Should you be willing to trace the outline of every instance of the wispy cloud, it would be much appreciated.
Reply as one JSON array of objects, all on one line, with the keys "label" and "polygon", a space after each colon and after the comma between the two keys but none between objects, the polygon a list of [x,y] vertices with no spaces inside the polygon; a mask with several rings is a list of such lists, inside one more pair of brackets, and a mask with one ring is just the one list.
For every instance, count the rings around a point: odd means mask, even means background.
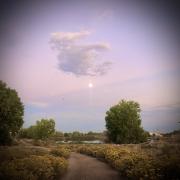
[{"label": "wispy cloud", "polygon": [[73,73],[74,74],[78,76],[93,76],[102,75],[106,74],[109,69],[111,65],[111,61],[105,61],[101,59],[101,53],[105,52],[110,49],[110,47],[108,43],[96,43],[86,44],[80,43],[82,39],[90,35],[92,33],[88,31],[81,31],[79,32],[60,32],[52,33],[51,36],[51,40],[52,48],[57,50],[58,51],[59,69],[65,72]]}]

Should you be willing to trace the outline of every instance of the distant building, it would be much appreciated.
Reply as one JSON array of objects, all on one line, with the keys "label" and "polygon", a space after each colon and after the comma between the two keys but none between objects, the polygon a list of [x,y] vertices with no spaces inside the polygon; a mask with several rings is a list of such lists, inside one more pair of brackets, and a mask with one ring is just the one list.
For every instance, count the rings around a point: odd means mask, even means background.
[{"label": "distant building", "polygon": [[151,136],[149,140],[152,144],[153,143],[155,139],[156,140],[159,140],[163,135],[159,132],[149,132],[150,136]]},{"label": "distant building", "polygon": [[152,136],[158,137],[162,137],[163,136],[162,133],[158,132],[150,132],[148,133]]}]

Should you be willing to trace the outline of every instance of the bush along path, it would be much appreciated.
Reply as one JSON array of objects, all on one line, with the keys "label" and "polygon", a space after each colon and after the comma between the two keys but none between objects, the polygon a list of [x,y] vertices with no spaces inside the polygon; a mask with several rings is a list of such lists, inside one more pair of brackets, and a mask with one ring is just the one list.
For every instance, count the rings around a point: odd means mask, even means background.
[{"label": "bush along path", "polygon": [[63,180],[119,180],[121,179],[117,171],[114,170],[109,166],[105,163],[100,161],[95,158],[94,158],[84,155],[78,153],[72,152],[70,157],[69,160],[69,166],[67,172],[62,179]]},{"label": "bush along path", "polygon": [[68,158],[70,153],[69,149],[64,148],[60,148],[50,149],[42,147],[29,146],[25,147],[17,146],[18,147],[14,147],[0,148],[0,179],[9,180],[40,180],[38,179],[47,180],[56,180],[60,178],[67,170],[68,166],[68,162],[67,158]]},{"label": "bush along path", "polygon": [[118,146],[114,145],[82,145],[77,148],[77,152],[91,156],[102,160],[106,162],[114,168],[119,172],[121,176],[134,180],[134,179],[155,180],[180,180],[180,144],[162,144],[151,146],[149,144],[129,145],[122,145]]}]

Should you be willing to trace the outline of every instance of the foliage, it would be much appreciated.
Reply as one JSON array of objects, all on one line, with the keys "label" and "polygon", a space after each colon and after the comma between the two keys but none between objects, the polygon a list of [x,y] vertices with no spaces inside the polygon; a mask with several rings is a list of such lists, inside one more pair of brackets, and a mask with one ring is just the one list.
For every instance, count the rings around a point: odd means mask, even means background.
[{"label": "foliage", "polygon": [[78,141],[76,142],[84,141],[88,141],[97,140],[104,141],[105,137],[104,133],[97,132],[93,132],[91,131],[87,133],[83,133],[78,131],[73,131],[75,132],[66,133],[68,132],[64,133],[64,140],[67,141]]},{"label": "foliage", "polygon": [[3,162],[0,167],[0,179],[5,179],[9,180],[13,179],[32,180],[36,180],[40,179],[47,180],[56,179],[66,171],[68,166],[67,162],[64,158],[49,156],[50,155],[40,156],[36,156],[32,155],[32,156],[26,158],[20,159],[16,159],[9,161]]},{"label": "foliage", "polygon": [[28,146],[27,147],[21,146],[23,147],[19,146],[13,146],[9,147],[1,147],[0,150],[0,162],[2,162],[15,159],[19,159],[31,156],[32,155],[36,155],[41,156],[49,154],[48,149],[44,148],[37,147],[39,148]]},{"label": "foliage", "polygon": [[55,121],[52,119],[47,120],[49,119],[41,119],[41,121],[37,121],[36,124],[36,129],[37,137],[40,139],[44,139],[50,137],[55,131]]},{"label": "foliage", "polygon": [[116,105],[110,108],[106,113],[105,122],[106,120],[106,127],[108,131],[108,135],[111,141],[115,143],[136,143],[143,142],[147,140],[147,134],[140,125],[141,125],[140,112],[141,112],[140,107],[138,103],[133,101],[128,101],[122,100]]},{"label": "foliage", "polygon": [[19,137],[21,138],[25,138],[42,139],[46,139],[53,135],[55,132],[55,121],[52,119],[41,119],[40,121],[36,121],[36,125],[33,125],[28,128],[24,129],[26,128],[20,130]]},{"label": "foliage", "polygon": [[16,91],[16,90],[8,88],[6,84],[1,81],[0,82],[0,144],[3,145],[10,143],[11,139],[19,130],[23,124],[23,118],[24,108],[22,103]]},{"label": "foliage", "polygon": [[54,149],[53,148],[50,152],[50,154],[54,155],[55,156],[61,157],[68,158],[70,154],[70,150],[66,148],[62,147],[64,148],[59,148],[61,147]]},{"label": "foliage", "polygon": [[49,148],[42,147],[28,146],[24,146],[21,145],[17,146],[12,146],[0,147],[0,179],[5,179],[9,180],[14,179],[30,180],[49,179],[59,179],[62,174],[67,170],[68,163],[66,159],[63,157],[58,157],[54,156],[49,152]]},{"label": "foliage", "polygon": [[[60,131],[56,131],[49,136],[48,135],[48,139],[54,141],[70,141],[77,142],[86,141],[97,140],[104,141],[106,137],[104,132],[92,132],[84,133],[77,131],[72,132],[64,133]],[[32,139],[30,138],[37,139],[37,130],[36,125],[34,125],[27,128],[22,128],[19,132],[18,137],[21,138],[27,138]]]},{"label": "foliage", "polygon": [[28,128],[24,128],[20,129],[19,134],[18,132],[18,137],[23,138],[28,138],[37,139],[37,130],[36,125],[33,125]]},{"label": "foliage", "polygon": [[147,148],[143,145],[144,146],[138,145],[122,145],[118,146],[112,145],[80,145],[76,148],[78,152],[98,158],[102,159],[108,163],[113,167],[118,170],[121,175],[130,179],[137,179],[158,180],[162,180],[166,179],[171,180],[180,178],[180,146],[176,144],[169,146],[165,144],[160,145],[155,145],[155,147],[151,147]]},{"label": "foliage", "polygon": [[56,131],[51,137],[52,140],[59,141],[63,141],[64,139],[64,133],[59,131]]},{"label": "foliage", "polygon": [[27,138],[28,136],[28,129],[26,128],[21,128],[18,133],[18,137],[23,138]]}]

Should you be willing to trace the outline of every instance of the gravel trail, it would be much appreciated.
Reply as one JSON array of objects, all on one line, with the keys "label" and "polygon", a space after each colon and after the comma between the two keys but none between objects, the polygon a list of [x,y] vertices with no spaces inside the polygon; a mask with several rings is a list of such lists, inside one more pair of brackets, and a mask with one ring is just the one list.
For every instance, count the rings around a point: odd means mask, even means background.
[{"label": "gravel trail", "polygon": [[76,153],[71,153],[71,155],[69,159],[69,165],[67,173],[66,173],[62,179],[63,180],[118,180],[123,179],[119,176],[118,172],[113,169],[107,164],[96,159],[88,156]]}]

